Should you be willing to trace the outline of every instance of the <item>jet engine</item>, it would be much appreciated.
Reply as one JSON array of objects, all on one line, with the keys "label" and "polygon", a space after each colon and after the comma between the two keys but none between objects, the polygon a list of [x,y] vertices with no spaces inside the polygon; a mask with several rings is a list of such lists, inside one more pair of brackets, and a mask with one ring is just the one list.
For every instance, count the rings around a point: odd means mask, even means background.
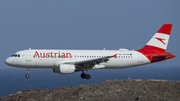
[{"label": "jet engine", "polygon": [[64,64],[60,64],[58,67],[60,75],[61,74],[71,74],[75,72],[75,66],[74,65]]}]

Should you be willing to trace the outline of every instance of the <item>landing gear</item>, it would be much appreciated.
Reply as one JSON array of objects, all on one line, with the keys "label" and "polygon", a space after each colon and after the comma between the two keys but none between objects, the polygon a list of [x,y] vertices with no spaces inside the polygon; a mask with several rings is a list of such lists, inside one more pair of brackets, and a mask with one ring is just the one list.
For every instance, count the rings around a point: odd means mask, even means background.
[{"label": "landing gear", "polygon": [[25,77],[28,78],[30,77],[29,74],[26,74]]},{"label": "landing gear", "polygon": [[29,72],[30,74],[30,70],[28,68],[27,70],[27,75],[26,73],[25,77],[28,78],[30,77]]},{"label": "landing gear", "polygon": [[85,73],[87,74],[85,74],[83,70],[81,76],[82,79],[87,79],[87,80],[91,78],[90,74]]},{"label": "landing gear", "polygon": [[86,78],[86,74],[84,73],[82,73],[81,76],[82,79],[85,79]]},{"label": "landing gear", "polygon": [[88,74],[86,74],[86,78],[87,80],[91,78],[92,77]]}]

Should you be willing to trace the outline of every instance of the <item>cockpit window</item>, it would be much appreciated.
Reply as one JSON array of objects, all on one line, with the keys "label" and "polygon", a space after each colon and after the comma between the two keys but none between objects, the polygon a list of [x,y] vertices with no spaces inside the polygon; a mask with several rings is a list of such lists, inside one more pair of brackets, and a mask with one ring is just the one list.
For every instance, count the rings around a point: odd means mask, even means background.
[{"label": "cockpit window", "polygon": [[10,56],[12,57],[20,57],[20,54],[14,54],[12,55]]}]

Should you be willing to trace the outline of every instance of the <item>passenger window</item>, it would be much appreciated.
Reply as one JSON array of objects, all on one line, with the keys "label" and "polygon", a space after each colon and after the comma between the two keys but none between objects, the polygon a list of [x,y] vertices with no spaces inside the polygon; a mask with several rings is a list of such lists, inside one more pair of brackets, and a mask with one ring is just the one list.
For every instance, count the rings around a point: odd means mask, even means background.
[{"label": "passenger window", "polygon": [[20,57],[20,54],[18,54],[18,57]]}]

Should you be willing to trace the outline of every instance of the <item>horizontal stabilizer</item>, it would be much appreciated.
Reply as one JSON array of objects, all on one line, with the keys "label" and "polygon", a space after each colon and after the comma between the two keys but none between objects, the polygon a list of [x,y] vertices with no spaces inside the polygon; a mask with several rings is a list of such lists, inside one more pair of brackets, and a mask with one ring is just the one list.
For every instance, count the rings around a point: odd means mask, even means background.
[{"label": "horizontal stabilizer", "polygon": [[164,57],[172,55],[175,55],[173,54],[164,54],[166,55],[161,55],[153,56],[153,58]]},{"label": "horizontal stabilizer", "polygon": [[166,54],[154,56],[152,56],[152,58],[151,62],[154,63],[152,62],[157,62],[168,59],[175,57],[175,54],[171,54],[173,53],[169,54]]}]

